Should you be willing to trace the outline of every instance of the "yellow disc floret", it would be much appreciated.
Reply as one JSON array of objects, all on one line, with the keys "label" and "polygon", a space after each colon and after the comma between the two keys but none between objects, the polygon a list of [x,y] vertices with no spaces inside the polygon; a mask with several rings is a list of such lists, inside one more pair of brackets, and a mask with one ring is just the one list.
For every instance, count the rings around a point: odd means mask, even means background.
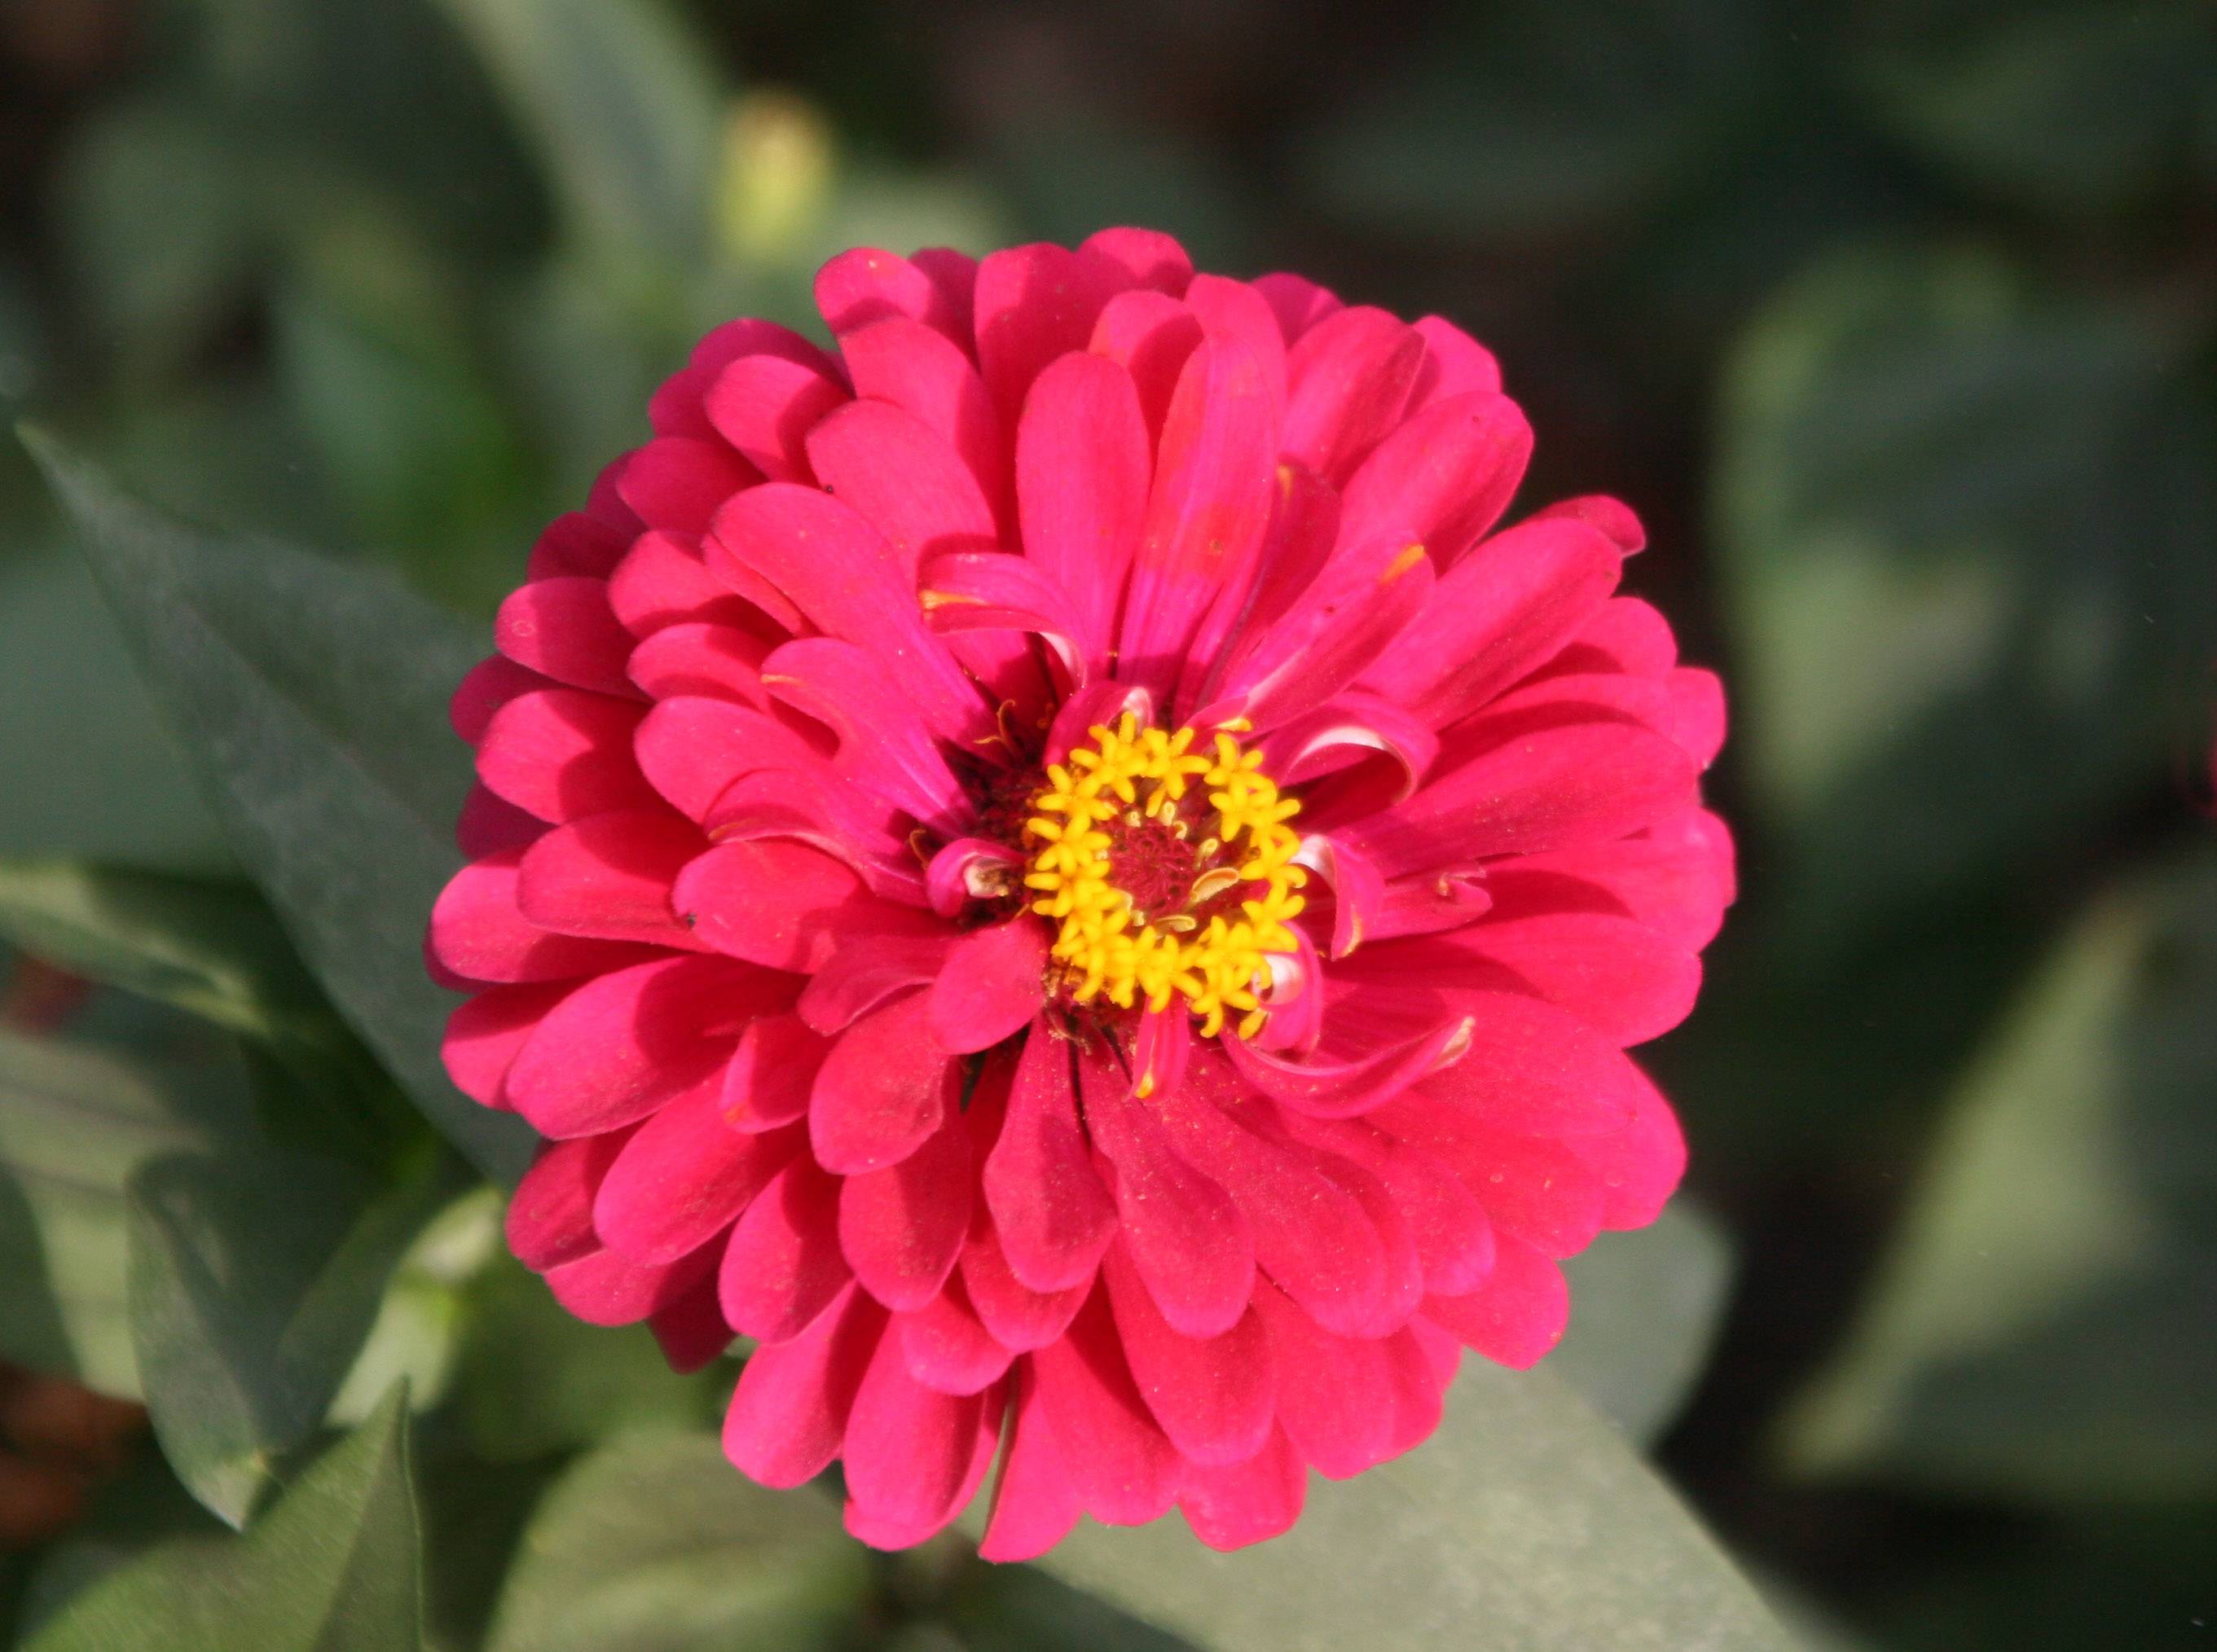
[{"label": "yellow disc floret", "polygon": [[1260,768],[1260,753],[1244,751],[1232,732],[1218,732],[1204,747],[1197,730],[1141,728],[1128,712],[1116,727],[1092,727],[1090,743],[1047,770],[1047,785],[1032,798],[1025,839],[1035,848],[1024,883],[1035,893],[1032,909],[1060,924],[1051,956],[1063,966],[1071,999],[1162,1012],[1182,996],[1211,1037],[1237,1012],[1238,1035],[1251,1038],[1266,1019],[1259,995],[1269,978],[1269,955],[1292,952],[1298,943],[1288,924],[1304,908],[1305,870],[1292,863],[1300,840],[1287,823],[1299,809]]}]

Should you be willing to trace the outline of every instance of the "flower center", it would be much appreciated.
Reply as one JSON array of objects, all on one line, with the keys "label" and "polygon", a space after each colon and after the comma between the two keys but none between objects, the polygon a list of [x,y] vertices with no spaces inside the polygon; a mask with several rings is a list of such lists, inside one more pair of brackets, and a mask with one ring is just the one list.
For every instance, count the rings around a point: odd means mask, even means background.
[{"label": "flower center", "polygon": [[1303,909],[1306,871],[1292,863],[1300,839],[1286,823],[1300,809],[1260,769],[1260,753],[1244,752],[1231,733],[1219,732],[1202,753],[1195,729],[1142,729],[1128,712],[1116,727],[1094,726],[1090,743],[1047,770],[1047,785],[1032,798],[1023,836],[1035,848],[1024,882],[1035,894],[1032,909],[1060,924],[1051,955],[1063,967],[1071,999],[1162,1012],[1180,996],[1201,1020],[1201,1034],[1214,1037],[1235,1011],[1239,1037],[1252,1037],[1266,1018],[1258,994],[1269,977],[1269,954],[1293,952],[1298,943],[1288,923]]}]

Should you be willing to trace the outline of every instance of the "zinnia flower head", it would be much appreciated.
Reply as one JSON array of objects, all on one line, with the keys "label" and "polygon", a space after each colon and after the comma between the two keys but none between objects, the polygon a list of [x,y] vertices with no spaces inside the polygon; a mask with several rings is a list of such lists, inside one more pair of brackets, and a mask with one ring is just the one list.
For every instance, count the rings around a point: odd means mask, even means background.
[{"label": "zinnia flower head", "polygon": [[1559,1260],[1658,1212],[1685,1156],[1670,1107],[1623,1051],[1682,1019],[1732,884],[1730,839],[1697,794],[1724,724],[1715,678],[1683,666],[1656,610],[1613,592],[1641,530],[1621,503],[1578,498],[1500,528],[1532,441],[1486,350],[1436,317],[1409,324],[1284,274],[1248,283],[1200,274],[1167,237],[1121,229],[1066,249],[842,254],[815,288],[836,351],[756,319],[717,328],[652,401],[652,435],[546,533],[454,708],[481,781],[460,828],[467,854],[430,925],[435,969],[467,992],[445,1045],[456,1083],[547,1138],[509,1207],[509,1241],[571,1312],[598,1324],[646,1321],[680,1367],[754,1338],[724,1432],[732,1462],[763,1483],[790,1487],[843,1462],[849,1528],[874,1544],[912,1544],[946,1526],[1002,1459],[983,1552],[1017,1559],[1048,1548],[1080,1515],[1138,1524],[1176,1508],[1215,1547],[1267,1538],[1297,1518],[1308,1470],[1348,1477],[1423,1441],[1464,1349],[1523,1367],[1555,1344],[1568,1309]]}]

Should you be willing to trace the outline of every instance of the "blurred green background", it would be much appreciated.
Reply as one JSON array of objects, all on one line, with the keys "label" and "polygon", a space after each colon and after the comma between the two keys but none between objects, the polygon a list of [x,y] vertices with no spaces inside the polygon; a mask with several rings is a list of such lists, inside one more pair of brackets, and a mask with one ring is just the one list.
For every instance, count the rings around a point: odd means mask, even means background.
[{"label": "blurred green background", "polygon": [[[1713,1347],[1656,1448],[1661,1466],[1814,1644],[1904,1651],[2217,1646],[2217,9],[2204,0],[1908,0],[1811,9],[1738,0],[1333,5],[1317,0],[877,5],[845,0],[0,0],[0,412],[37,415],[140,492],[190,519],[390,564],[430,601],[479,623],[517,575],[534,530],[643,431],[645,395],[709,324],[745,311],[806,324],[813,267],[848,244],[993,246],[1135,221],[1171,230],[1211,268],[1298,268],[1355,299],[1452,317],[1495,348],[1541,439],[1527,500],[1609,490],[1638,507],[1653,541],[1629,576],[1731,685],[1738,721],[1714,785],[1743,842],[1744,890],[1693,1023],[1650,1051],[1695,1143],[1689,1187],[1727,1240],[1732,1281]],[[133,1396],[150,1343],[121,1291],[125,1177],[152,1149],[214,1140],[248,1097],[274,1137],[328,1125],[301,1092],[395,1101],[250,894],[34,468],[11,443],[0,459],[0,932],[15,940],[0,999],[0,1621],[24,1632],[146,1543],[214,1532],[134,1421],[23,1374],[59,1371]],[[839,1616],[857,1642],[917,1647],[1147,1644],[1015,1591],[966,1617],[911,1609],[939,1583],[718,1503],[726,1476],[657,1425],[707,1415],[707,1390],[664,1377],[645,1336],[582,1331],[492,1259],[492,1207],[398,1125],[361,1150],[392,1217],[376,1330],[332,1415],[363,1418],[396,1369],[413,1375],[440,1643],[564,1646],[562,1581],[602,1541],[571,1517],[633,1495],[676,1508],[706,1553],[670,1589],[746,1572],[753,1640]],[[133,1206],[131,1290],[172,1234],[255,1192],[173,1178]],[[267,1464],[218,1452],[193,1489],[248,1507]],[[282,1427],[247,1393],[244,1438],[299,1443],[323,1408]],[[182,915],[88,946],[101,908]],[[349,1341],[287,1353],[347,1370]]]}]

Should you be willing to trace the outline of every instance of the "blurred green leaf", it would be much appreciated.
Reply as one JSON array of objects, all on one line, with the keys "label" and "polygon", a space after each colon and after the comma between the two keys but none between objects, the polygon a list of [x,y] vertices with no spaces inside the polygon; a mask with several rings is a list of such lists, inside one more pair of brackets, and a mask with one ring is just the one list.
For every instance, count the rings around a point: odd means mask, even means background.
[{"label": "blurred green leaf", "polygon": [[1806,1472],[1880,1476],[1928,1486],[2055,1503],[2208,1496],[2217,1482],[2217,1144],[2209,1129],[2210,1076],[2217,1067],[2217,857],[2205,850],[2192,866],[2110,892],[2065,939],[1961,1086],[1890,1254],[1841,1353],[1789,1415],[1783,1439],[1790,1461]]},{"label": "blurred green leaf", "polygon": [[73,1600],[131,1563],[155,1543],[175,1538],[208,1538],[223,1535],[223,1527],[184,1491],[151,1440],[141,1440],[131,1462],[117,1477],[91,1490],[83,1516],[39,1552],[24,1595],[18,1629],[23,1638]]},{"label": "blurred green leaf", "polygon": [[1220,1652],[1317,1652],[1345,1648],[1411,1649],[1460,1644],[1480,1632],[1488,1652],[1782,1652],[1788,1643],[1745,1582],[1615,1430],[1544,1372],[1516,1374],[1473,1359],[1451,1390],[1440,1433],[1405,1457],[1342,1484],[1312,1480],[1306,1512],[1290,1533],[1231,1555],[1208,1551],[1176,1519],[1126,1531],[1084,1526],[1039,1562],[1042,1569],[1159,1627]]},{"label": "blurred green leaf", "polygon": [[164,728],[85,564],[59,546],[0,562],[0,658],[8,662],[8,712],[0,718],[0,771],[10,778],[0,792],[0,854],[73,855],[138,866],[195,872],[220,871],[232,863],[220,830],[173,740]]},{"label": "blurred green leaf", "polygon": [[248,890],[228,884],[59,861],[0,860],[0,937],[74,973],[182,1008],[234,1032],[273,1041],[311,1034],[328,1012],[269,907]]},{"label": "blurred green leaf", "polygon": [[1714,1222],[1681,1194],[1651,1227],[1634,1232],[1603,1233],[1589,1249],[1564,1264],[1573,1302],[1569,1329],[1547,1361],[1549,1369],[1636,1441],[1649,1444],[1668,1426],[1701,1372],[1714,1336],[1731,1274],[1731,1249]]},{"label": "blurred green leaf", "polygon": [[443,701],[484,644],[442,611],[373,576],[266,541],[223,539],[188,529],[132,500],[49,438],[27,438],[77,525],[86,551],[152,685],[204,773],[232,838],[333,1000],[427,1113],[483,1169],[509,1177],[521,1170],[528,1137],[519,1122],[466,1101],[446,1079],[436,1046],[449,1002],[423,972],[421,929],[442,884],[459,861],[450,835],[469,774],[444,724]]},{"label": "blurred green leaf", "polygon": [[129,1301],[133,1342],[152,1425],[174,1470],[202,1504],[236,1527],[244,1526],[262,1496],[275,1488],[285,1456],[318,1428],[368,1333],[396,1262],[435,1205],[440,1191],[432,1174],[390,1190],[338,1162],[299,1155],[232,1151],[217,1156],[170,1155],[140,1166],[129,1185]]},{"label": "blurred green leaf", "polygon": [[361,1427],[325,1453],[264,1519],[243,1538],[166,1542],[73,1600],[31,1640],[25,1652],[120,1652],[120,1649],[158,1646],[165,1652],[410,1652],[422,1646],[418,1522],[411,1481],[405,1392],[398,1389]]},{"label": "blurred green leaf", "polygon": [[614,1328],[585,1325],[556,1304],[544,1283],[502,1250],[468,1286],[458,1379],[461,1421],[474,1451],[492,1462],[520,1461],[596,1444],[623,1430],[698,1428],[713,1415],[719,1391],[728,1392],[729,1369],[680,1376],[670,1370],[652,1335],[642,1326]]},{"label": "blurred green leaf", "polygon": [[1973,186],[2036,208],[2060,213],[2104,212],[2144,205],[2165,184],[2179,182],[2195,163],[2194,146],[2217,112],[2217,11],[2202,0],[1890,0],[1848,13],[1843,50],[1848,80],[1880,122],[1905,144]]},{"label": "blurred green leaf", "polygon": [[1725,596],[1740,644],[1745,761],[1763,805],[1788,839],[1786,915],[1814,936],[2007,873],[2162,777],[2177,685],[2202,663],[2217,597],[2217,421],[2178,369],[2187,342],[2161,336],[2140,314],[2093,303],[2032,296],[2007,265],[1978,253],[1863,252],[1825,262],[1793,283],[1750,330],[1729,372],[1715,490]]},{"label": "blurred green leaf", "polygon": [[1157,1630],[1030,1565],[995,1565],[978,1561],[959,1584],[945,1607],[945,1617],[968,1652],[1181,1652],[1193,1644]]},{"label": "blurred green leaf", "polygon": [[252,175],[205,112],[183,97],[160,93],[111,104],[77,127],[58,178],[58,206],[79,299],[90,308],[102,343],[135,373],[172,367],[197,347],[242,297],[262,249]]},{"label": "blurred green leaf", "polygon": [[1385,77],[1376,91],[1324,126],[1309,149],[1315,191],[1335,213],[1353,222],[1432,239],[1447,235],[1498,245],[1588,231],[1603,221],[1641,217],[1658,208],[1730,133],[1752,89],[1765,83],[1761,11],[1728,0],[1587,0],[1582,4],[1461,8],[1444,36],[1430,40],[1403,73]]},{"label": "blurred green leaf", "polygon": [[866,1552],[845,1536],[834,1502],[810,1493],[773,1492],[755,1485],[732,1470],[713,1434],[682,1434],[620,1440],[583,1459],[549,1490],[525,1532],[521,1555],[509,1574],[487,1643],[489,1652],[710,1652],[737,1645],[762,1652],[841,1645],[870,1574]]},{"label": "blurred green leaf", "polygon": [[187,1063],[0,1029],[0,1355],[35,1370],[71,1375],[102,1393],[135,1399],[140,1386],[127,1321],[125,1187],[136,1168],[157,1156],[232,1139],[248,1119],[243,1080],[234,1062]]},{"label": "blurred green leaf", "polygon": [[709,244],[711,176],[717,149],[719,93],[711,61],[673,14],[654,0],[441,0],[448,13],[476,45],[518,121],[539,151],[571,231],[621,263],[647,256],[681,270]]}]

